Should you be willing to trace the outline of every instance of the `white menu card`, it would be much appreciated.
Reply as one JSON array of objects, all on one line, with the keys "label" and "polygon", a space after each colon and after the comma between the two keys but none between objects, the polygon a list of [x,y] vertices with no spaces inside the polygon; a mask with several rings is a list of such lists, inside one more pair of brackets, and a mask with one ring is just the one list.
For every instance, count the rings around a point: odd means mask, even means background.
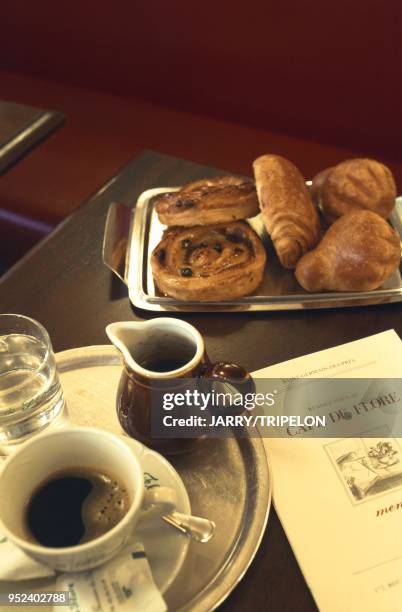
[{"label": "white menu card", "polygon": [[[284,529],[310,589],[321,612],[396,612],[402,610],[402,439],[382,437],[380,430],[378,437],[316,438],[287,437],[264,439],[273,472],[273,488],[274,504]],[[253,374],[255,378],[281,378],[306,377],[306,372],[314,372],[314,376],[353,378],[402,378],[402,343],[393,329],[376,335],[259,370]]]}]

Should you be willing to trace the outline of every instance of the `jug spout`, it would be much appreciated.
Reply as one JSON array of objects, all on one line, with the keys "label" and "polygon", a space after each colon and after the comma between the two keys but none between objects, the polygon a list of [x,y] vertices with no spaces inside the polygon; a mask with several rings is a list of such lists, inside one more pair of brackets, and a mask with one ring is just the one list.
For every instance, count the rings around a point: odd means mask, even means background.
[{"label": "jug spout", "polygon": [[106,333],[109,339],[120,352],[127,368],[134,371],[137,369],[138,365],[134,357],[135,353],[135,346],[144,339],[144,330],[142,330],[143,322],[117,322],[109,324],[106,328]]},{"label": "jug spout", "polygon": [[[136,321],[111,323],[106,328],[106,333],[110,340],[122,354],[126,368],[130,371],[147,378],[169,378],[173,375],[183,375],[188,372],[200,362],[204,353],[204,343],[198,331],[188,323],[178,319],[162,317],[141,322]],[[169,371],[154,368],[155,360],[162,359],[181,364],[172,367]]]}]

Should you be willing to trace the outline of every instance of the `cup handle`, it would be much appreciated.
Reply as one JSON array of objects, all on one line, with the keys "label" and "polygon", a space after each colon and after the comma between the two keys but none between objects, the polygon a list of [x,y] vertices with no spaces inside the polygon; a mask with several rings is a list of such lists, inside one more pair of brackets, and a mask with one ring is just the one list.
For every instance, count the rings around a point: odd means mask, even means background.
[{"label": "cup handle", "polygon": [[166,514],[169,514],[176,509],[177,503],[177,495],[174,489],[167,487],[153,487],[155,488],[145,490],[141,512],[141,520],[146,520],[155,518],[159,518]]},{"label": "cup handle", "polygon": [[228,362],[216,362],[218,363],[208,365],[203,373],[203,377],[215,379],[215,380],[228,383],[234,386],[242,394],[253,392],[255,392],[255,383],[251,376],[245,368],[237,364]]},{"label": "cup handle", "polygon": [[[238,390],[241,395],[243,396],[249,393],[255,393],[255,384],[253,379],[246,369],[236,363],[224,362],[217,362],[217,363],[207,365],[203,373],[203,377],[215,380],[224,383],[228,383]],[[232,406],[224,410],[228,412],[240,414],[245,411]]]}]

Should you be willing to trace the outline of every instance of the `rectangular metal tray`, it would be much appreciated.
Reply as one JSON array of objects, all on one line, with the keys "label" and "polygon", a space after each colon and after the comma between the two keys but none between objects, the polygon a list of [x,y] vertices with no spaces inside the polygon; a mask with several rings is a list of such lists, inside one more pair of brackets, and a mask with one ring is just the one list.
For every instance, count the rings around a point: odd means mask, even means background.
[{"label": "rectangular metal tray", "polygon": [[[232,301],[216,302],[187,302],[174,299],[160,294],[154,284],[150,262],[150,255],[161,239],[165,227],[159,221],[154,208],[154,198],[159,194],[178,190],[180,187],[148,189],[141,194],[133,212],[123,205],[114,203],[110,207],[106,225],[103,254],[105,263],[128,285],[130,299],[134,306],[145,310],[179,312],[208,312],[290,310],[298,309],[335,308],[388,303],[402,301],[402,285],[401,266],[378,290],[367,292],[306,293],[296,281],[293,271],[283,269],[277,257],[260,215],[248,221],[261,238],[267,250],[267,261],[264,279],[255,294]],[[402,197],[398,197],[390,220],[391,224],[402,239]]]}]

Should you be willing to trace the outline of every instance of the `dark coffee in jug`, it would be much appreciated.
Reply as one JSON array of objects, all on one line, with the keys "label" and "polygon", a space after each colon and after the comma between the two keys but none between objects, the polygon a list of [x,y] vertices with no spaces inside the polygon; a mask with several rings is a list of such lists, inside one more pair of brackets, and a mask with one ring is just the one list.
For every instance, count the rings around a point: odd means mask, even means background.
[{"label": "dark coffee in jug", "polygon": [[99,471],[74,467],[57,473],[48,478],[35,489],[28,502],[26,512],[26,526],[33,539],[43,546],[52,547],[69,547],[91,541],[107,532],[120,522],[127,512],[130,506],[130,499],[126,489],[116,478]]},{"label": "dark coffee in jug", "polygon": [[142,363],[142,367],[150,371],[160,373],[173,371],[183,367],[188,363],[188,359],[176,358],[172,357],[172,358],[155,357],[147,360]]}]

